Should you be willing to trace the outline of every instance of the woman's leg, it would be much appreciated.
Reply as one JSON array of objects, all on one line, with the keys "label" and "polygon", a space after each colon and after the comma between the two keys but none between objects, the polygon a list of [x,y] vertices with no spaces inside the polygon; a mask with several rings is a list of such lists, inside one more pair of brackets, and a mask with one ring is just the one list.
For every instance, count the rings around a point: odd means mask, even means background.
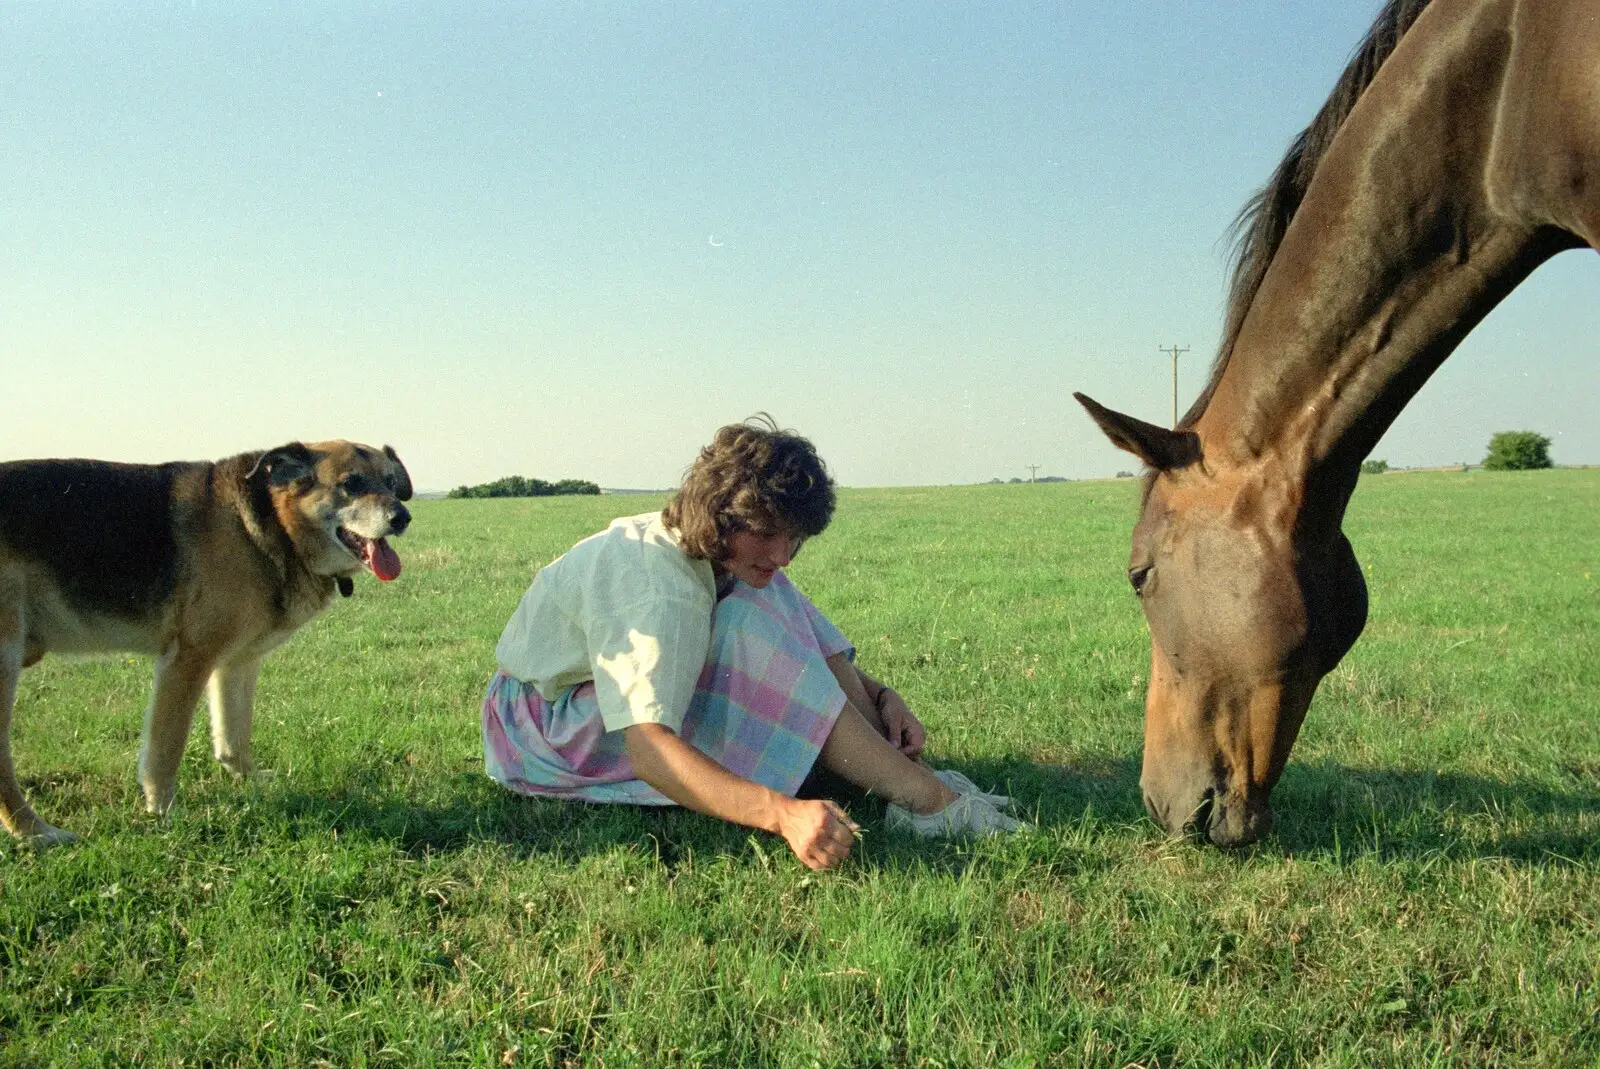
[{"label": "woman's leg", "polygon": [[908,758],[874,729],[853,704],[846,703],[818,756],[824,767],[859,787],[878,794],[916,814],[938,813],[959,796],[933,775],[927,767]]}]

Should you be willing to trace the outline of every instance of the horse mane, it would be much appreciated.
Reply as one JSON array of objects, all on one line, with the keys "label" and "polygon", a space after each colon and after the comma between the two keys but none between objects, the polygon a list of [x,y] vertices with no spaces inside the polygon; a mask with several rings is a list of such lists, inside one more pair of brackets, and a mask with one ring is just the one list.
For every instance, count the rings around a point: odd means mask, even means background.
[{"label": "horse mane", "polygon": [[1228,295],[1223,339],[1207,385],[1177,426],[1190,427],[1204,412],[1228,362],[1247,313],[1289,225],[1297,211],[1320,162],[1354,106],[1429,0],[1389,0],[1347,65],[1338,82],[1311,124],[1296,136],[1265,186],[1248,201],[1227,231],[1231,237],[1233,268]]}]

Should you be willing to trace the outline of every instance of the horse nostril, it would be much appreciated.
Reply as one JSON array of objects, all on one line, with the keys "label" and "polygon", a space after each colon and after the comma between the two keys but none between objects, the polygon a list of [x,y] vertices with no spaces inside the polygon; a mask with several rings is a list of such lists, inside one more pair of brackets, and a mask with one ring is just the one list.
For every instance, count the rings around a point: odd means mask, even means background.
[{"label": "horse nostril", "polygon": [[1209,832],[1210,826],[1215,808],[1215,801],[1216,793],[1215,788],[1207,788],[1182,829],[1187,833],[1197,833],[1203,836]]},{"label": "horse nostril", "polygon": [[1164,817],[1154,800],[1148,792],[1143,792],[1143,801],[1144,807],[1148,816],[1157,823],[1165,827],[1165,822]]}]

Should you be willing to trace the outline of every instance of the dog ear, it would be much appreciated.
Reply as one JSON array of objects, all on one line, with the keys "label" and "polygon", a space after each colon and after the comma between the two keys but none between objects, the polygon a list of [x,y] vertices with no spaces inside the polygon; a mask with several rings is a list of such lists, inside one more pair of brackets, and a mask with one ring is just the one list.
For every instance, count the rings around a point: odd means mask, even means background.
[{"label": "dog ear", "polygon": [[314,457],[308,448],[300,442],[292,442],[263,453],[246,477],[251,479],[263,474],[272,488],[282,488],[303,479],[314,479]]},{"label": "dog ear", "polygon": [[384,453],[397,469],[395,480],[395,493],[397,498],[402,501],[410,500],[413,495],[413,488],[408,472],[395,451],[391,446],[385,445],[383,449]]}]

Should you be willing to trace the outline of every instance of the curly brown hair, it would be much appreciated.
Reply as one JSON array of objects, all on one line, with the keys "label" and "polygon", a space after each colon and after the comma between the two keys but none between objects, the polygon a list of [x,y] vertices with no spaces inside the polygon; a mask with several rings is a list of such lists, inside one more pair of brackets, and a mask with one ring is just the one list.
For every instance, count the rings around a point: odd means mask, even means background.
[{"label": "curly brown hair", "polygon": [[689,468],[680,487],[663,511],[663,523],[679,533],[684,554],[697,559],[723,561],[730,555],[727,539],[738,530],[750,530],[763,533],[787,532],[802,539],[820,534],[830,522],[835,505],[834,483],[809,440],[791,431],[781,429],[764,413],[740,423],[722,427]]}]

